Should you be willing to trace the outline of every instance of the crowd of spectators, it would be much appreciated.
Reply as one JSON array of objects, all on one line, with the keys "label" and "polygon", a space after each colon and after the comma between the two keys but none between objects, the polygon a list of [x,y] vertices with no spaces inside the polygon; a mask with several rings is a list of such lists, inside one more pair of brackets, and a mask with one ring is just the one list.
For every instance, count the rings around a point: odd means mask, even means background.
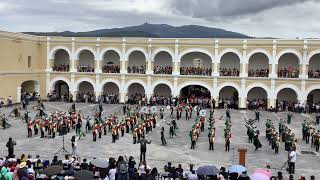
[{"label": "crowd of spectators", "polygon": [[118,94],[114,94],[113,93],[109,94],[104,94],[98,98],[98,101],[103,103],[110,104],[118,104],[119,102]]},{"label": "crowd of spectators", "polygon": [[180,67],[180,75],[194,75],[207,76],[211,76],[212,72],[212,69],[210,68],[193,67],[192,67]]},{"label": "crowd of spectators", "polygon": [[248,109],[252,110],[257,109],[267,110],[267,99],[253,99],[251,100],[247,100],[247,105]]},{"label": "crowd of spectators", "polygon": [[299,70],[295,68],[281,68],[283,69],[278,69],[278,77],[283,78],[299,78]]},{"label": "crowd of spectators", "polygon": [[269,75],[269,69],[259,69],[253,70],[255,69],[250,69],[248,72],[248,76],[251,77],[268,77]]},{"label": "crowd of spectators", "polygon": [[76,98],[76,102],[81,103],[94,103],[96,102],[95,95],[92,93],[88,92],[86,93],[77,93]]},{"label": "crowd of spectators", "polygon": [[163,67],[159,66],[155,65],[157,66],[154,66],[154,70],[153,68],[154,74],[166,74],[171,75],[172,73],[172,66],[167,66]]},{"label": "crowd of spectators", "polygon": [[308,73],[308,78],[320,78],[320,70],[309,70]]},{"label": "crowd of spectators", "polygon": [[65,72],[69,72],[69,64],[56,64],[52,67],[53,69],[53,71]]},{"label": "crowd of spectators", "polygon": [[[79,177],[80,171],[85,172],[81,176],[88,176],[89,179],[106,180],[153,180],[157,179],[172,180],[176,179],[183,180],[249,180],[250,178],[247,172],[239,173],[229,173],[226,169],[226,167],[221,167],[217,175],[206,176],[197,175],[197,169],[193,164],[189,164],[189,168],[184,169],[180,163],[176,167],[169,161],[163,168],[151,167],[144,161],[137,163],[133,157],[120,156],[116,159],[112,157],[109,158],[107,163],[106,168],[101,168],[90,162],[96,159],[88,160],[85,158],[66,156],[62,159],[55,155],[51,161],[42,158],[38,155],[34,158],[30,155],[27,156],[23,154],[20,158],[0,158],[0,179],[9,180],[16,179],[25,180],[48,179],[56,180],[63,179],[74,179]],[[269,177],[272,179],[282,180],[285,178],[282,172],[280,170],[276,175]],[[306,176],[296,176],[297,179],[302,180],[306,180]],[[295,175],[290,175],[288,180],[293,180]],[[310,176],[310,180],[315,180],[315,176]],[[56,171],[49,171],[50,167],[52,169],[59,169]],[[268,167],[265,171],[269,171]]]},{"label": "crowd of spectators", "polygon": [[128,66],[127,70],[129,74],[130,73],[141,74],[145,74],[146,72],[146,66],[144,65],[140,65],[142,66]]},{"label": "crowd of spectators", "polygon": [[120,73],[120,66],[118,65],[112,65],[106,64],[108,65],[104,65],[102,69],[102,72],[105,73]]},{"label": "crowd of spectators", "polygon": [[148,100],[146,96],[144,95],[146,94],[136,93],[131,95],[128,98],[128,104],[133,104],[142,105],[146,105],[148,104]]},{"label": "crowd of spectators", "polygon": [[[47,94],[47,99],[49,102],[60,101],[69,102],[67,101],[72,102],[72,97],[69,97],[69,96],[68,92],[67,94],[63,94],[59,95],[55,89],[54,91],[51,91],[53,92]],[[70,96],[72,96],[71,94]]]},{"label": "crowd of spectators", "polygon": [[220,68],[220,76],[239,76],[240,72],[239,69],[233,68],[234,69],[228,68]]},{"label": "crowd of spectators", "polygon": [[88,65],[80,65],[77,67],[77,71],[80,72],[94,72],[95,68],[94,70],[94,66]]},{"label": "crowd of spectators", "polygon": [[238,109],[238,98],[232,97],[227,98],[219,99],[218,106],[221,109],[227,108],[232,109]]},{"label": "crowd of spectators", "polygon": [[320,102],[315,102],[317,103],[311,102],[307,102],[306,107],[306,112],[309,113],[320,113]]}]

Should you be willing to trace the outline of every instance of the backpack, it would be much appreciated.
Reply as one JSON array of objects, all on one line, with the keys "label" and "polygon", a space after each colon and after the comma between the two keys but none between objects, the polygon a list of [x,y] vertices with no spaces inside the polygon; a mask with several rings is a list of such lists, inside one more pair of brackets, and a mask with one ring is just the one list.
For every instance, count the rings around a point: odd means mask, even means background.
[{"label": "backpack", "polygon": [[119,171],[121,174],[125,174],[127,171],[127,167],[125,163],[121,163],[120,165],[119,163]]}]

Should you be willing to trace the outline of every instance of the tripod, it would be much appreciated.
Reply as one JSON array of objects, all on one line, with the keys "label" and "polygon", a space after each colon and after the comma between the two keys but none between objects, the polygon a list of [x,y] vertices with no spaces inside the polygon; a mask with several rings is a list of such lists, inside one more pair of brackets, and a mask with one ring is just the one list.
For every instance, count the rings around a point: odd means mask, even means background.
[{"label": "tripod", "polygon": [[66,150],[64,140],[65,138],[64,137],[67,132],[67,127],[65,126],[63,126],[61,130],[62,132],[63,141],[63,145],[61,149],[54,154],[56,155],[61,152],[64,153],[69,154],[67,155],[71,154]]}]

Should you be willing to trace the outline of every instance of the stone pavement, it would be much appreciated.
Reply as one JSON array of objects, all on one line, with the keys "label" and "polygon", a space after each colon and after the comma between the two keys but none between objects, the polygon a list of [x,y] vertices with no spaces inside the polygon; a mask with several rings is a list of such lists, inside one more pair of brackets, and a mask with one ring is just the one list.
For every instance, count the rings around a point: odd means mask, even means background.
[{"label": "stone pavement", "polygon": [[[166,109],[164,120],[159,122],[159,126],[145,137],[153,142],[147,148],[147,161],[150,166],[155,166],[162,171],[162,167],[170,160],[176,167],[180,162],[186,170],[189,163],[193,163],[197,168],[201,165],[212,164],[218,167],[224,166],[227,167],[233,164],[238,164],[238,148],[244,148],[248,149],[246,160],[246,165],[249,171],[249,174],[258,168],[264,168],[269,164],[275,175],[287,160],[287,153],[284,149],[284,144],[282,144],[278,155],[274,154],[265,137],[265,119],[272,119],[278,129],[279,118],[286,119],[286,112],[280,113],[261,112],[262,118],[257,126],[260,132],[260,140],[263,147],[257,151],[254,150],[253,144],[248,143],[246,128],[243,123],[242,117],[254,118],[254,112],[247,110],[240,111],[232,110],[232,131],[231,148],[230,152],[224,152],[224,120],[217,120],[224,112],[224,110],[215,110],[216,124],[216,142],[214,151],[209,151],[208,136],[208,122],[204,131],[197,142],[195,150],[190,150],[190,143],[189,132],[194,122],[195,112],[191,120],[186,121],[184,111],[182,119],[177,121],[178,125],[177,136],[173,138],[169,138],[169,126],[165,123],[170,121],[169,113]],[[10,136],[18,143],[15,149],[15,154],[20,156],[23,153],[34,156],[38,154],[45,158],[52,159],[54,153],[58,151],[62,146],[62,137],[59,136],[54,139],[41,139],[38,135],[37,137],[27,138],[27,131],[26,124],[20,120],[9,118],[12,127],[6,130],[0,129],[0,157],[7,156],[7,148],[4,146]],[[131,134],[126,134],[115,143],[111,143],[111,133],[108,134],[95,142],[92,141],[92,135],[88,134],[78,142],[78,147],[77,151],[80,157],[86,157],[89,159],[95,157],[108,158],[111,156],[116,158],[120,155],[133,156],[139,162],[139,145],[132,144],[132,138]],[[303,174],[308,177],[316,174],[316,178],[320,178],[319,161],[319,155],[305,154],[300,154],[301,150],[308,151],[316,151],[302,141],[301,124],[305,118],[308,121],[313,121],[315,115],[294,114],[294,119],[290,126],[298,138],[298,154],[296,166],[296,176]],[[71,103],[53,102],[43,104],[46,106],[46,112],[57,111],[67,111],[71,107]],[[92,114],[92,109],[98,106],[93,104],[76,104],[77,110],[81,110],[85,116]],[[104,116],[116,112],[122,112],[122,105],[104,105]],[[165,133],[168,146],[162,146],[160,138],[160,127],[165,127]],[[65,144],[67,149],[71,152],[71,136],[76,134],[73,130],[72,132],[65,136]],[[13,108],[7,108],[5,109],[0,109],[1,113],[9,114]],[[34,117],[37,112],[33,109],[30,117]],[[63,158],[63,154],[59,154],[59,158]],[[283,173],[287,175],[284,167]]]}]

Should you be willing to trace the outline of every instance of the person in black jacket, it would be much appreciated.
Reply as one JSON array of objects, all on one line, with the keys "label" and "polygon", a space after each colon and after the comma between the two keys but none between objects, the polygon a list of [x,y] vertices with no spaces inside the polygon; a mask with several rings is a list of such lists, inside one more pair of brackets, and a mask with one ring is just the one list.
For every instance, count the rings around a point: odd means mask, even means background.
[{"label": "person in black jacket", "polygon": [[147,141],[144,136],[144,134],[140,140],[138,140],[138,143],[140,143],[140,161],[145,161],[146,157],[146,155],[147,145],[145,144],[151,144],[151,141]]},{"label": "person in black jacket", "polygon": [[15,157],[14,152],[14,147],[16,144],[16,142],[11,139],[13,138],[10,137],[6,145],[6,146],[8,149],[8,158],[14,158]]}]

